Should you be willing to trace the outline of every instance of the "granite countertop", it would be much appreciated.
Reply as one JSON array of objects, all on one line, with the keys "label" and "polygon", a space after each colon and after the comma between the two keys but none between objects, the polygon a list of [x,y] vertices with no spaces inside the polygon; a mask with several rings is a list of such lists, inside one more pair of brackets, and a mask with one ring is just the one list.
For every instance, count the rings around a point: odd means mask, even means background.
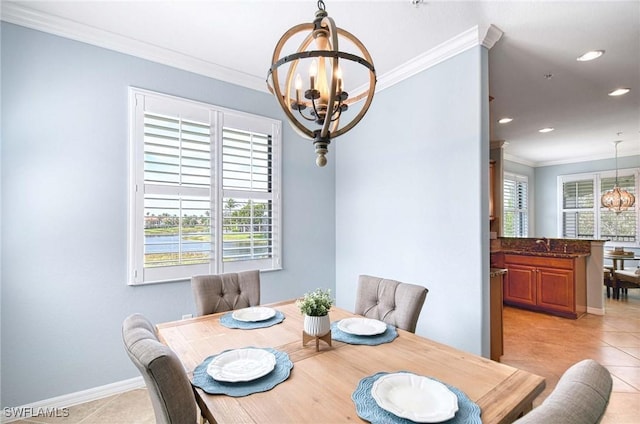
[{"label": "granite countertop", "polygon": [[492,253],[514,254],[528,256],[546,257],[561,258],[574,258],[590,256],[590,253],[580,252],[569,253],[559,252],[550,251],[550,252],[541,251],[523,250],[500,250]]}]

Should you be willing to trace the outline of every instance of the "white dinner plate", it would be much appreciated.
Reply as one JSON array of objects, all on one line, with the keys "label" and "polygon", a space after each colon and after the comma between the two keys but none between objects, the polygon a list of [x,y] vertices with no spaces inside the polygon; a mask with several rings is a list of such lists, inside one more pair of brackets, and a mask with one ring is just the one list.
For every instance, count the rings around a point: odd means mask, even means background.
[{"label": "white dinner plate", "polygon": [[385,322],[368,318],[349,318],[338,321],[337,328],[346,333],[357,335],[361,335],[368,336],[380,334],[385,332],[387,328],[387,324]]},{"label": "white dinner plate", "polygon": [[263,307],[250,307],[247,308],[236,310],[232,313],[232,318],[239,321],[249,322],[253,322],[262,321],[269,319],[275,316],[276,312],[273,308]]},{"label": "white dinner plate", "polygon": [[400,417],[421,423],[437,423],[453,418],[458,410],[458,400],[456,395],[443,384],[430,378],[409,373],[393,373],[382,376],[374,382],[371,391],[372,396],[380,407]]},{"label": "white dinner plate", "polygon": [[236,349],[225,352],[215,357],[208,366],[207,373],[214,379],[218,381],[233,382],[241,382],[254,380],[267,374],[275,368],[276,359],[274,354],[266,350],[253,348],[245,348],[243,349]]}]

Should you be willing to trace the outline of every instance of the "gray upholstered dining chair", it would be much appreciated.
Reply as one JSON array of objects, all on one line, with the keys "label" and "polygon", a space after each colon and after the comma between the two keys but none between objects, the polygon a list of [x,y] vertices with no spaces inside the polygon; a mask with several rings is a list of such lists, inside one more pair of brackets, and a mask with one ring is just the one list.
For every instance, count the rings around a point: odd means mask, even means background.
[{"label": "gray upholstered dining chair", "polygon": [[193,276],[191,279],[191,284],[196,306],[196,311],[198,316],[244,308],[252,306],[256,306],[260,304],[260,275],[258,270],[252,270],[243,272]]},{"label": "gray upholstered dining chair", "polygon": [[196,424],[199,414],[194,393],[186,372],[180,360],[172,350],[158,340],[154,327],[148,319],[140,314],[132,314],[123,321],[122,332],[123,339],[127,353],[134,364],[138,368],[144,379],[153,407],[157,424]]},{"label": "gray upholstered dining chair", "polygon": [[514,422],[514,424],[538,424],[542,423],[565,424],[596,424],[600,422],[604,414],[609,401],[612,388],[612,377],[607,369],[594,360],[588,359],[572,365],[562,376],[551,394],[544,400],[542,404]]},{"label": "gray upholstered dining chair", "polygon": [[355,313],[370,318],[381,320],[397,327],[415,333],[417,322],[427,295],[428,291],[425,287],[367,275],[360,275],[356,294]]}]

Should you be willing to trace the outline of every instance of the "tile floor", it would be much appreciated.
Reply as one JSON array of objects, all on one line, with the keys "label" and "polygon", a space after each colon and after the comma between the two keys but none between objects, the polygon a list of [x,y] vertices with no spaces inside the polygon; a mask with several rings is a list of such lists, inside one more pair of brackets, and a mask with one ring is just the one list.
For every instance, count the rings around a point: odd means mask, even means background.
[{"label": "tile floor", "polygon": [[586,358],[597,360],[609,370],[613,377],[613,390],[608,408],[601,424],[640,424],[640,290],[628,290],[628,295],[619,300],[605,299],[606,314],[602,316],[587,314],[576,320],[572,320],[506,307],[504,311],[504,354],[500,361],[545,377],[547,384],[545,391],[534,401],[534,407],[541,403],[555,386],[563,372],[573,363]]},{"label": "tile floor", "polygon": [[[506,307],[504,313],[505,352],[501,362],[545,376],[548,388],[534,401],[534,407],[540,404],[555,386],[562,373],[572,364],[584,358],[592,358],[606,366],[612,374],[614,382],[612,396],[602,424],[639,424],[640,417],[640,290],[629,290],[629,296],[620,300],[606,299],[606,315],[600,316],[588,314],[577,320],[572,320]],[[145,389],[139,389],[71,407],[67,418],[35,419],[17,422],[21,424],[47,423],[100,424],[146,424],[155,422],[152,408]]]}]

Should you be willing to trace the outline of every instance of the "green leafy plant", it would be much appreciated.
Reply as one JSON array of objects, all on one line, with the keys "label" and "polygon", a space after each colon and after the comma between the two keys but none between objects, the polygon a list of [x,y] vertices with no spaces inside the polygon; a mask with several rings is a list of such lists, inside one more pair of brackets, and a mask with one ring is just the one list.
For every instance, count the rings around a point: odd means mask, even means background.
[{"label": "green leafy plant", "polygon": [[333,300],[330,294],[330,289],[324,290],[319,288],[311,292],[305,293],[303,297],[297,299],[296,304],[302,314],[309,316],[324,316],[328,314],[330,309],[333,304]]}]

